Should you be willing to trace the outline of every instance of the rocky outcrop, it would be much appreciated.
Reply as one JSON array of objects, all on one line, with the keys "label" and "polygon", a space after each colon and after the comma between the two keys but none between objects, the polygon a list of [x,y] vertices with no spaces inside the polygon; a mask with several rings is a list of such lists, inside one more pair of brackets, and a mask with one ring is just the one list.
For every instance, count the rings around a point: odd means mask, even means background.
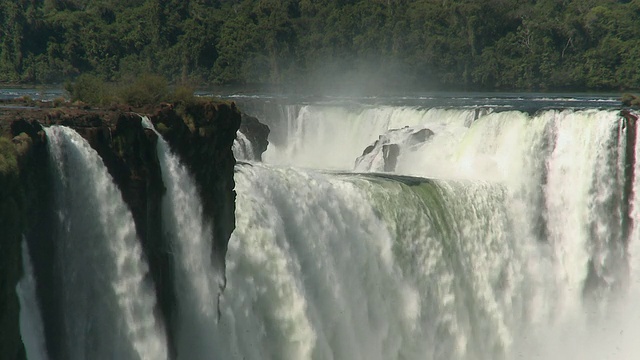
[{"label": "rocky outcrop", "polygon": [[[142,126],[140,115],[125,109],[99,110],[70,108],[58,109],[0,109],[0,151],[0,266],[0,358],[19,359],[25,357],[20,337],[18,323],[18,305],[15,287],[22,275],[21,252],[22,233],[28,240],[37,280],[37,291],[41,304],[48,350],[53,360],[65,358],[56,340],[56,324],[61,322],[60,304],[56,303],[56,279],[53,270],[55,245],[51,239],[53,213],[50,172],[48,166],[49,159],[43,126],[64,125],[75,129],[99,153],[132,213],[137,232],[148,260],[158,299],[158,310],[166,321],[169,344],[174,344],[172,332],[176,298],[170,247],[162,232],[161,201],[165,190],[156,150],[157,134]],[[235,197],[233,175],[235,162],[231,148],[240,123],[240,112],[233,103],[203,101],[179,106],[168,104],[145,110],[147,115],[192,172],[198,185],[205,213],[213,220],[214,232],[212,255],[224,274],[224,259],[229,238],[235,227]],[[10,165],[3,171],[5,162]]]},{"label": "rocky outcrop", "polygon": [[385,172],[394,172],[397,164],[397,159],[400,153],[400,148],[398,144],[386,144],[382,146],[383,159],[384,161],[384,166],[383,168]]},{"label": "rocky outcrop", "polygon": [[372,144],[365,148],[362,155],[356,159],[355,166],[356,171],[377,171],[394,172],[402,149],[410,149],[423,143],[429,140],[434,134],[432,130],[425,128],[415,129],[408,126],[400,129],[392,129],[382,135]]},{"label": "rocky outcrop", "polygon": [[242,117],[239,131],[251,142],[254,158],[253,160],[262,161],[262,155],[267,149],[269,143],[268,138],[270,131],[268,126],[260,122],[257,118],[242,112]]},{"label": "rocky outcrop", "polygon": [[199,188],[205,214],[214,220],[214,245],[212,255],[216,263],[224,269],[224,257],[226,253],[229,237],[235,228],[235,197],[233,174],[235,163],[232,151],[232,147],[236,132],[240,126],[241,116],[234,103],[205,103],[189,105],[178,109],[171,105],[164,106],[148,117],[167,141],[173,150],[178,154],[194,176]]}]

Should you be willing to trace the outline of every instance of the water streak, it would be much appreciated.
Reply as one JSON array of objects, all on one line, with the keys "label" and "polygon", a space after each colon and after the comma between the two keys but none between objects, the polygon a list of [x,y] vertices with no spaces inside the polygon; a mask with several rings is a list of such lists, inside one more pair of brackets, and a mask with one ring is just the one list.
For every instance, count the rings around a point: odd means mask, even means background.
[{"label": "water streak", "polygon": [[20,303],[20,330],[23,343],[25,347],[27,359],[32,360],[47,360],[48,356],[46,348],[42,318],[40,307],[36,292],[36,281],[27,243],[24,239],[22,245],[22,258],[24,271],[24,275],[17,285],[16,290]]},{"label": "water streak", "polygon": [[[172,152],[169,145],[156,130],[158,137],[157,152],[162,172],[163,181],[167,190],[163,200],[163,228],[170,241],[174,258],[174,271],[178,303],[177,316],[178,328],[177,353],[179,359],[209,359],[216,351],[211,339],[216,331],[215,327],[217,320],[217,299],[220,280],[212,264],[211,256],[212,242],[212,226],[211,219],[204,219],[203,207],[199,197],[197,184],[177,155]],[[143,118],[143,125],[155,131],[152,124],[147,118]]]},{"label": "water streak", "polygon": [[255,153],[253,149],[253,146],[250,140],[241,132],[237,130],[236,134],[236,138],[234,141],[232,149],[234,156],[236,160],[255,160]]}]

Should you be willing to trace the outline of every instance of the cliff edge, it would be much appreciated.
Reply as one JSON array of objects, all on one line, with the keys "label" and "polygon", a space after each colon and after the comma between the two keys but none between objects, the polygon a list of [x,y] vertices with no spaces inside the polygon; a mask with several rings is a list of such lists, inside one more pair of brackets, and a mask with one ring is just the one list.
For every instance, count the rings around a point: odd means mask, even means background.
[{"label": "cliff edge", "polygon": [[[53,213],[49,159],[43,126],[62,125],[75,129],[99,153],[132,213],[137,232],[148,260],[158,299],[158,309],[167,323],[166,329],[172,329],[176,298],[168,239],[163,238],[161,204],[165,190],[156,149],[157,134],[142,126],[141,116],[147,116],[190,170],[196,181],[203,204],[205,216],[213,220],[214,232],[211,253],[212,258],[224,275],[224,260],[230,236],[235,227],[235,196],[233,175],[235,162],[232,146],[241,122],[241,113],[232,102],[200,100],[184,104],[164,104],[144,109],[113,108],[108,110],[73,107],[54,108],[11,106],[0,106],[0,234],[0,355],[0,359],[25,359],[25,352],[19,332],[19,304],[15,289],[22,275],[21,243],[24,236],[28,243],[37,281],[37,295],[40,300],[48,353],[52,359],[61,359],[65,356],[57,344],[56,323],[64,316],[60,311],[54,284],[59,281],[53,274],[55,245],[51,239]],[[168,332],[168,343],[172,344],[173,333]]]}]

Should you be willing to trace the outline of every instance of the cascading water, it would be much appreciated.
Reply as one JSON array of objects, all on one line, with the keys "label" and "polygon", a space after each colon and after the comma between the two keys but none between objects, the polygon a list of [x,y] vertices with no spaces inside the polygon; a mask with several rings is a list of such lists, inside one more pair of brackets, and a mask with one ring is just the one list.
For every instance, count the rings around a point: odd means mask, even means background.
[{"label": "cascading water", "polygon": [[[532,115],[518,111],[491,112],[474,109],[423,109],[414,107],[306,105],[287,107],[282,124],[270,123],[275,140],[265,154],[266,164],[246,163],[236,165],[236,228],[229,242],[225,291],[220,292],[221,278],[211,260],[212,224],[203,214],[195,180],[160,136],[157,151],[165,187],[162,232],[170,240],[177,305],[174,311],[173,347],[179,359],[431,359],[435,360],[536,359],[635,359],[639,353],[640,313],[634,303],[640,296],[639,244],[640,176],[628,179],[630,164],[635,164],[634,174],[640,174],[640,164],[628,158],[628,130],[615,110],[545,110]],[[168,355],[166,337],[155,311],[155,299],[131,215],[96,152],[73,130],[56,126],[46,129],[56,181],[54,190],[59,221],[55,259],[62,316],[59,358],[165,359]],[[25,277],[19,288],[30,359],[45,358],[34,299],[25,244]],[[385,170],[380,155],[389,143],[398,146],[394,174],[368,173]],[[237,157],[247,156],[249,148],[241,137],[233,147]],[[361,158],[353,174],[355,160],[372,144],[369,154]]]},{"label": "cascading water", "polygon": [[[424,110],[413,108],[350,109],[305,105],[271,132],[288,134],[265,156],[267,162],[328,169],[350,169],[362,150],[382,135],[381,141],[394,141],[401,147],[395,172],[441,179],[436,180],[324,173],[258,165],[239,167],[236,177],[238,195],[237,228],[231,239],[227,262],[229,283],[221,304],[229,358],[441,359],[562,359],[576,352],[581,343],[588,343],[580,359],[634,358],[640,351],[623,333],[639,334],[640,327],[620,314],[638,314],[624,311],[640,291],[633,284],[638,275],[633,262],[637,253],[638,223],[634,223],[628,239],[623,229],[629,215],[623,211],[629,203],[634,215],[638,210],[638,191],[625,191],[625,168],[633,162],[625,156],[626,131],[616,110],[546,110],[532,116],[517,110],[477,115],[470,110]],[[435,133],[421,145],[393,138],[389,130],[409,126],[408,135],[426,127]],[[371,160],[358,170],[380,170],[379,162]]]},{"label": "cascading water", "polygon": [[392,255],[392,237],[376,218],[370,205],[359,201],[361,194],[357,187],[343,181],[333,182],[325,176],[288,169],[270,169],[258,164],[239,168],[236,178],[238,191],[237,210],[237,228],[232,237],[227,259],[228,283],[222,298],[219,347],[226,350],[222,358],[269,359],[388,358],[402,349],[403,332],[411,328],[418,296],[408,284],[401,281],[400,270],[394,263]]},{"label": "cascading water", "polygon": [[237,131],[236,135],[236,139],[234,141],[232,150],[236,160],[254,160],[255,156],[255,153],[253,149],[253,146],[249,139],[241,132]]},{"label": "cascading water", "polygon": [[[163,181],[167,189],[166,194],[163,199],[163,226],[172,246],[178,301],[177,317],[178,326],[177,353],[179,359],[209,359],[216,352],[211,338],[215,332],[215,327],[217,320],[217,303],[218,289],[221,283],[220,277],[214,269],[211,258],[212,238],[211,220],[203,218],[203,209],[194,179],[160,134],[156,131],[158,138],[157,152],[162,172]],[[143,126],[155,130],[152,124],[147,118],[143,118]]]},{"label": "cascading water", "polygon": [[59,280],[56,286],[63,323],[57,324],[61,351],[58,358],[73,359],[167,359],[166,338],[161,321],[157,319],[155,311],[156,299],[152,285],[147,277],[148,270],[136,232],[132,216],[100,157],[78,133],[66,127],[54,126],[45,129],[54,172],[58,228],[55,238],[56,243],[55,266]]},{"label": "cascading water", "polygon": [[441,130],[448,132],[471,123],[478,113],[476,109],[447,110],[439,109],[424,109],[409,107],[369,107],[352,109],[340,107],[328,106],[305,105],[296,111],[286,111],[287,119],[283,119],[282,124],[270,125],[274,135],[284,139],[279,143],[270,145],[264,155],[265,161],[270,163],[291,165],[316,168],[348,170],[352,169],[356,158],[361,155],[364,149],[388,130],[401,128],[406,126],[417,127],[427,127],[437,133]]},{"label": "cascading water", "polygon": [[284,168],[270,168],[255,164],[241,167],[236,174],[238,193],[237,230],[232,236],[227,260],[229,281],[222,300],[221,334],[229,334],[219,345],[231,347],[226,357],[252,359],[294,359],[309,358],[328,359],[478,359],[499,357],[508,351],[529,306],[527,292],[535,292],[541,284],[540,275],[528,273],[528,263],[542,256],[527,244],[512,241],[513,223],[509,217],[506,191],[502,186],[482,183],[371,178],[354,175],[335,176]]},{"label": "cascading water", "polygon": [[31,360],[48,360],[47,354],[41,313],[36,292],[36,281],[27,243],[24,239],[22,245],[22,257],[23,261],[24,275],[18,284],[16,290],[20,303],[20,323],[21,335],[25,348],[27,358]]}]

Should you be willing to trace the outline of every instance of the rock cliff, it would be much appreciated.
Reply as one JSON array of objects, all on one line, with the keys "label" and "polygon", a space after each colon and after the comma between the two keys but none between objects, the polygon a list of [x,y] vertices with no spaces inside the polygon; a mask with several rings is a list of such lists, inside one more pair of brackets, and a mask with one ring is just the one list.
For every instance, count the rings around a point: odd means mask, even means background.
[{"label": "rock cliff", "polygon": [[262,161],[262,155],[267,149],[269,143],[268,138],[270,131],[269,127],[259,121],[256,117],[243,113],[239,131],[243,133],[247,138],[251,142],[255,158],[254,160]]},{"label": "rock cliff", "polygon": [[[38,108],[0,107],[0,185],[0,320],[0,359],[21,359],[25,357],[18,326],[19,303],[14,289],[22,275],[21,242],[23,234],[28,241],[38,283],[37,292],[41,303],[48,351],[52,359],[61,359],[65,357],[57,346],[55,324],[62,315],[56,300],[55,276],[52,271],[55,246],[50,237],[52,213],[48,156],[43,126],[64,125],[74,129],[87,140],[102,158],[132,212],[138,234],[147,258],[156,289],[159,309],[167,323],[167,329],[175,328],[171,323],[175,317],[175,290],[168,240],[163,238],[160,203],[165,190],[156,151],[157,135],[142,126],[140,115],[127,109],[100,110],[71,108],[48,109]],[[235,197],[233,175],[235,161],[231,148],[241,121],[241,114],[234,103],[205,101],[200,101],[189,104],[166,104],[143,111],[191,171],[198,185],[206,216],[213,219],[214,229],[212,257],[224,272],[224,259],[230,235],[235,227]],[[174,335],[168,332],[169,344]]]}]

